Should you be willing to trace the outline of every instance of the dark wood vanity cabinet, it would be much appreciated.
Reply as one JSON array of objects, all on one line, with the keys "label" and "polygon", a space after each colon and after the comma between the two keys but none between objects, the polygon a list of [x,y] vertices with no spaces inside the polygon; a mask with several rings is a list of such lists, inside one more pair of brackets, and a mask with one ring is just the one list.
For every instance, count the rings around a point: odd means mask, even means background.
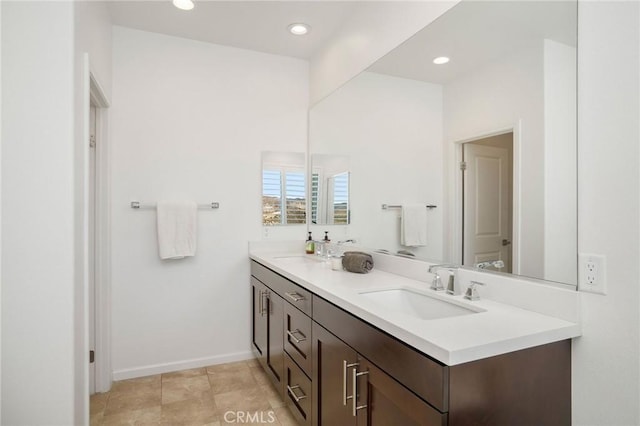
[{"label": "dark wood vanity cabinet", "polygon": [[283,345],[284,327],[284,300],[261,282],[251,277],[253,306],[252,313],[252,339],[253,347],[259,361],[276,388],[282,393],[284,384],[284,349]]},{"label": "dark wood vanity cabinet", "polygon": [[252,312],[252,345],[256,356],[281,396],[288,404],[293,414],[301,425],[312,425],[311,348],[311,308],[312,296],[308,291],[256,262],[251,262],[251,277],[253,305]]},{"label": "dark wood vanity cabinet", "polygon": [[398,425],[409,426],[414,425],[443,426],[447,425],[447,414],[439,412],[406,388],[385,372],[366,359],[362,358],[359,361],[358,371],[362,376],[358,378],[357,388],[358,392],[358,403],[362,410],[357,412],[358,418],[358,425]]},{"label": "dark wood vanity cabinet", "polygon": [[349,373],[358,362],[357,352],[324,328],[314,322],[312,331],[313,341],[313,421],[313,425],[356,425],[356,418],[352,413],[352,401],[350,397],[353,385],[352,377]]},{"label": "dark wood vanity cabinet", "polygon": [[393,425],[457,426],[478,425],[571,425],[571,340],[566,340],[508,353],[453,366],[447,366],[312,293],[252,260],[253,345],[256,355],[301,425],[324,425],[328,426]]},{"label": "dark wood vanity cabinet", "polygon": [[[427,382],[425,395],[435,395],[434,400],[443,403],[445,385],[443,366],[422,355],[415,357],[416,351],[336,307],[320,298],[314,298],[314,317],[318,320],[313,323],[313,347],[314,425],[413,425],[442,426],[447,424],[447,414],[439,411],[406,387],[407,379],[403,385],[397,380],[403,377],[416,376]],[[395,370],[398,374],[395,378],[389,375],[388,370]],[[371,358],[377,358],[379,364],[384,370],[372,362]],[[322,326],[330,327],[332,333]]]}]

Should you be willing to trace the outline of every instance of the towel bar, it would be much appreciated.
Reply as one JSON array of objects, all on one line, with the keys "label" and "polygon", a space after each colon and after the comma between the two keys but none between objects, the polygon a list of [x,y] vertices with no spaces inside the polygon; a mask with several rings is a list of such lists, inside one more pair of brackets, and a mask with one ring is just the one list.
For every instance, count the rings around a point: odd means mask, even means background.
[{"label": "towel bar", "polygon": [[[384,210],[391,209],[402,208],[402,206],[400,205],[396,205],[382,204],[382,209]],[[430,204],[426,205],[427,210],[428,209],[433,209],[438,207],[435,205]]]},{"label": "towel bar", "polygon": [[[130,206],[133,209],[152,209],[156,208],[156,205],[150,204],[144,204],[138,201],[131,201]],[[212,202],[208,204],[198,204],[198,209],[218,209],[219,207],[219,202]]]}]

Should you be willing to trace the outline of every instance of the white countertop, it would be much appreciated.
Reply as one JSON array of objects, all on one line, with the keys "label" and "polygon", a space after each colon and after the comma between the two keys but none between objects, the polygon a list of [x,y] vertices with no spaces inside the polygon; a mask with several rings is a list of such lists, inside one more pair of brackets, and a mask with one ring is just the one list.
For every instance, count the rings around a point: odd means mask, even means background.
[{"label": "white countertop", "polygon": [[[313,255],[290,254],[252,251],[250,257],[325,299],[415,348],[447,365],[455,365],[505,353],[580,336],[580,325],[575,323],[486,299],[470,302],[459,296],[452,296],[429,290],[426,283],[376,269],[367,274],[359,274],[331,270],[330,265]],[[410,289],[481,312],[465,315],[429,320],[420,319],[408,314],[390,309],[365,297],[359,293],[399,288]],[[481,296],[483,288],[478,288]]]}]

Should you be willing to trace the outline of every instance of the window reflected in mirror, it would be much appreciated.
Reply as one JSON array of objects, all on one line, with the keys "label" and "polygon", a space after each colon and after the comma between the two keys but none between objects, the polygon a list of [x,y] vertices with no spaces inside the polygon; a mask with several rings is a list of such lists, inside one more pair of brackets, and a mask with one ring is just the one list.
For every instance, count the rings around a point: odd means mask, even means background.
[{"label": "window reflected in mirror", "polygon": [[305,153],[279,152],[263,152],[262,157],[262,224],[266,226],[283,225],[306,224],[306,202]]},{"label": "window reflected in mirror", "polygon": [[350,223],[350,183],[349,160],[347,156],[314,154],[311,158],[312,168],[311,185],[311,222],[315,224],[346,225]]}]

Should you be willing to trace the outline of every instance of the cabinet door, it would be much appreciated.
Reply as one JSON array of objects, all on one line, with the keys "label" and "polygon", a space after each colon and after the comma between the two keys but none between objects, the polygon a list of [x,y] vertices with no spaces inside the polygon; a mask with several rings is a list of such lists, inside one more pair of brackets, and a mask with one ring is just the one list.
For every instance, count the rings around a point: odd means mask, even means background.
[{"label": "cabinet door", "polygon": [[267,294],[266,292],[267,288],[259,281],[251,276],[252,296],[252,345],[255,353],[263,368],[266,368],[267,362],[267,334],[268,328],[266,302]]},{"label": "cabinet door", "polygon": [[267,369],[271,376],[274,383],[279,390],[282,397],[284,394],[284,305],[284,300],[271,290],[267,289],[268,335]]},{"label": "cabinet door", "polygon": [[313,391],[313,420],[312,424],[317,425],[332,426],[336,425],[345,426],[355,426],[357,418],[353,416],[352,411],[351,391],[352,387],[351,371],[357,361],[357,352],[315,322],[312,325]]},{"label": "cabinet door", "polygon": [[355,387],[357,398],[357,420],[358,426],[368,425],[373,426],[404,425],[443,426],[447,424],[447,414],[441,413],[418,397],[383,371],[364,358],[359,358],[359,364],[354,372],[358,374]]}]

